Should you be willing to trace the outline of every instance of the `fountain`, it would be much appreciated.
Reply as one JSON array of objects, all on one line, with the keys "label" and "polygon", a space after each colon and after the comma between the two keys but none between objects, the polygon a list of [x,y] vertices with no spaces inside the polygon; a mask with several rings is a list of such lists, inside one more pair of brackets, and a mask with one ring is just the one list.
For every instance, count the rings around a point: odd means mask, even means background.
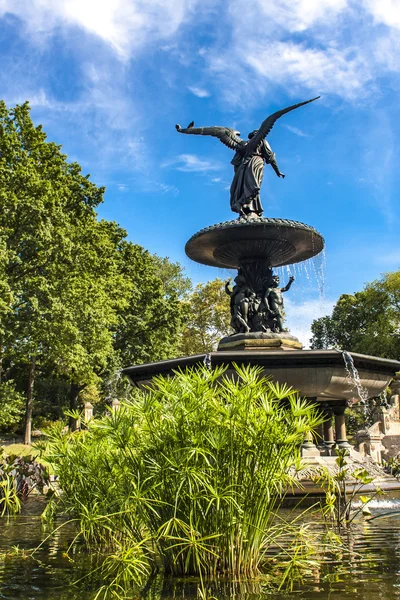
[{"label": "fountain", "polygon": [[[304,454],[310,456],[331,455],[334,447],[349,447],[346,435],[344,412],[349,400],[362,390],[363,400],[381,394],[400,367],[400,362],[337,350],[304,350],[301,343],[284,328],[283,294],[289,290],[294,281],[294,276],[282,288],[273,268],[302,262],[315,256],[324,250],[324,239],[312,226],[290,220],[264,217],[259,193],[265,164],[270,164],[278,177],[285,177],[280,171],[274,153],[265,139],[277,119],[288,112],[316,100],[315,98],[273,113],[261,125],[259,129],[250,133],[247,141],[240,138],[238,132],[225,127],[195,127],[193,122],[186,128],[176,127],[178,133],[215,136],[236,153],[233,158],[234,174],[230,192],[230,208],[240,216],[236,219],[208,227],[193,235],[186,244],[185,251],[190,258],[198,263],[221,268],[237,269],[234,285],[226,282],[226,291],[230,298],[232,335],[224,337],[219,343],[218,350],[210,353],[127,367],[123,371],[135,385],[149,384],[154,375],[170,375],[176,370],[206,363],[211,369],[223,364],[233,373],[233,364],[261,366],[265,375],[299,390],[301,394],[319,403],[327,418],[320,436],[318,449],[310,439],[304,445]],[[332,423],[332,416],[335,422],[335,432]]]}]

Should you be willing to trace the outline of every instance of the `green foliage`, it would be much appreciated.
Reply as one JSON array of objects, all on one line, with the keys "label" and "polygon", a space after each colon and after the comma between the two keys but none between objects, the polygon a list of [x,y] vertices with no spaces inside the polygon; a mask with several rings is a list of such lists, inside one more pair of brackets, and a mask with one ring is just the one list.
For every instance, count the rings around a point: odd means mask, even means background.
[{"label": "green foliage", "polygon": [[27,103],[9,110],[2,101],[0,110],[0,239],[5,252],[4,273],[8,288],[7,309],[2,320],[3,334],[8,352],[12,349],[13,357],[29,363],[35,355],[47,353],[58,333],[53,326],[57,321],[54,317],[58,307],[62,304],[58,296],[60,280],[74,267],[79,251],[76,246],[76,238],[80,235],[82,226],[95,219],[94,209],[102,200],[103,188],[98,188],[85,177],[76,163],[68,163],[59,146],[47,141],[41,127],[35,127],[31,120]]},{"label": "green foliage", "polygon": [[381,489],[378,486],[370,496],[360,496],[361,504],[359,508],[353,509],[353,504],[356,497],[360,495],[364,487],[373,482],[374,477],[370,475],[366,469],[362,468],[351,469],[346,457],[350,454],[348,450],[344,448],[339,448],[335,450],[337,457],[335,461],[337,467],[336,471],[333,475],[326,469],[322,471],[320,475],[315,478],[317,483],[321,484],[326,488],[325,503],[323,507],[323,513],[329,519],[332,524],[335,524],[340,532],[344,527],[346,530],[360,513],[366,515],[370,514],[367,505],[373,498],[382,493]]},{"label": "green foliage", "polygon": [[37,462],[30,456],[19,456],[5,453],[4,448],[0,448],[0,516],[7,514],[15,514],[19,512],[21,508],[21,499],[25,499],[31,491],[35,488],[42,492],[44,488],[49,482],[47,471],[43,465]]},{"label": "green foliage", "polygon": [[171,298],[177,297],[180,299],[184,299],[192,289],[192,284],[190,279],[185,276],[183,267],[178,263],[171,263],[168,258],[152,255],[156,270],[156,276],[162,281],[164,296]]},{"label": "green foliage", "polygon": [[0,357],[5,368],[13,364],[26,368],[27,406],[25,440],[29,441],[35,377],[40,370],[50,369],[74,383],[84,385],[93,381],[107,364],[107,358],[114,348],[110,327],[117,321],[116,310],[125,296],[120,293],[123,277],[118,268],[117,248],[125,233],[113,223],[97,222],[95,209],[102,200],[104,189],[96,186],[82,173],[78,163],[69,163],[58,145],[46,141],[46,136],[40,127],[35,127],[30,117],[27,103],[9,110],[2,101],[0,105],[0,246],[3,250],[0,264],[3,268],[4,301],[0,308]]},{"label": "green foliage", "polygon": [[40,373],[36,380],[34,397],[33,420],[33,428],[40,429],[47,426],[51,422],[63,419],[64,411],[69,407],[70,393],[70,383],[63,379],[58,378],[54,375],[44,373]]},{"label": "green foliage", "polygon": [[359,430],[366,429],[372,425],[378,420],[377,405],[379,403],[379,399],[371,398],[367,400],[366,405],[355,405],[354,407],[346,408],[345,412],[346,424],[346,430],[350,440]]},{"label": "green foliage", "polygon": [[121,271],[125,280],[130,282],[126,305],[119,312],[119,320],[115,330],[115,338],[114,342],[118,355],[119,364],[125,366],[132,364],[170,358],[176,354],[179,335],[182,325],[182,308],[179,294],[185,289],[186,281],[179,266],[154,256],[140,246],[125,242],[121,247]]},{"label": "green foliage", "polygon": [[13,432],[17,427],[21,419],[25,402],[23,394],[15,389],[15,385],[14,381],[11,380],[0,383],[0,432]]},{"label": "green foliage", "polygon": [[396,456],[390,458],[388,463],[386,463],[386,468],[389,473],[398,479],[400,478],[400,456]]},{"label": "green foliage", "polygon": [[[0,101],[0,377],[2,381],[16,380],[18,390],[23,391],[26,399],[26,423],[25,442],[30,442],[30,424],[37,397],[36,413],[47,418],[60,418],[61,410],[69,403],[74,408],[80,392],[88,386],[100,388],[102,378],[107,378],[113,370],[132,363],[169,357],[174,353],[181,329],[181,298],[191,286],[179,265],[151,255],[138,246],[125,241],[126,232],[115,223],[97,219],[96,209],[103,199],[104,189],[95,185],[76,163],[69,163],[60,146],[47,140],[41,126],[35,127],[30,116],[28,103],[9,109]],[[54,411],[48,406],[49,390],[35,390],[37,380],[47,380],[54,391]],[[12,409],[8,418],[11,428],[16,412]],[[62,393],[63,384],[69,386],[72,393]],[[0,423],[5,420],[0,408]],[[52,385],[56,379],[61,385]]]},{"label": "green foliage", "polygon": [[[118,587],[120,582],[135,575],[138,580],[161,560],[166,573],[201,576],[228,573],[237,576],[253,576],[271,566],[268,550],[290,525],[274,516],[281,500],[289,486],[296,485],[291,472],[299,463],[299,449],[304,436],[323,421],[318,412],[291,389],[261,378],[259,368],[236,368],[236,377],[228,376],[222,367],[212,372],[204,368],[176,374],[172,379],[156,378],[151,389],[134,392],[130,400],[109,415],[89,422],[86,430],[70,435],[55,431],[51,434],[45,457],[53,466],[62,489],[63,508],[76,517],[80,524],[80,534],[92,550],[97,549],[107,559],[100,572]],[[300,563],[300,548],[294,558]]]},{"label": "green foliage", "polygon": [[185,307],[186,321],[186,326],[183,332],[181,346],[181,350],[182,354],[186,355],[209,352],[215,350],[220,339],[231,332],[230,323],[230,300],[225,291],[225,285],[223,281],[217,278],[204,284],[198,284],[194,290],[187,299]]},{"label": "green foliage", "polygon": [[315,320],[311,328],[313,335],[311,342],[311,348],[315,349],[319,348],[336,347],[357,352],[395,359],[400,359],[400,338],[398,334],[400,325],[400,271],[385,274],[380,280],[367,284],[363,290],[352,295],[342,295],[334,307],[331,317],[327,316]]}]

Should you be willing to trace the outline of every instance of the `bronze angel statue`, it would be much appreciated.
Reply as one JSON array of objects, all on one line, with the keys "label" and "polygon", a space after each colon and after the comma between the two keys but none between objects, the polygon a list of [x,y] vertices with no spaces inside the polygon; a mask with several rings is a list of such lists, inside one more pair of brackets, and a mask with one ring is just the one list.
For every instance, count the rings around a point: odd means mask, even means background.
[{"label": "bronze angel statue", "polygon": [[277,120],[283,115],[291,111],[316,100],[320,96],[285,108],[274,113],[264,120],[259,129],[249,133],[247,141],[240,138],[240,132],[223,126],[203,127],[196,128],[192,121],[186,129],[176,124],[177,131],[181,133],[216,137],[224,144],[236,152],[231,163],[234,167],[234,177],[230,189],[230,203],[232,211],[239,213],[240,217],[249,218],[260,217],[263,212],[260,196],[260,189],[263,177],[264,163],[271,165],[278,177],[286,177],[279,169],[274,153],[265,138],[269,134]]}]

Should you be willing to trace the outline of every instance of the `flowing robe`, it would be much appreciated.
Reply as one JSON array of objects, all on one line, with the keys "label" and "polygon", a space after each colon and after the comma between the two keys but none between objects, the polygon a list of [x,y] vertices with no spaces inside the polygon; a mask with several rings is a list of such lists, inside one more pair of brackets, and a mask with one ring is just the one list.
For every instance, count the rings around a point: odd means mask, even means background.
[{"label": "flowing robe", "polygon": [[260,198],[260,189],[263,177],[264,167],[264,163],[271,164],[275,171],[278,169],[274,154],[267,141],[263,140],[251,155],[245,156],[247,143],[240,144],[231,163],[234,167],[235,174],[230,189],[230,203],[232,211],[242,214],[254,213],[261,217],[263,210]]}]

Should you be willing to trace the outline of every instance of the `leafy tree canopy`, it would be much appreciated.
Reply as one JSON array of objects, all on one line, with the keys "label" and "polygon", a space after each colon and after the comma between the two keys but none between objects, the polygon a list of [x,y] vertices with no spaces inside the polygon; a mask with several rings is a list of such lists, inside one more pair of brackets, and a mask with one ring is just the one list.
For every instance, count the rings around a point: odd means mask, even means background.
[{"label": "leafy tree canopy", "polygon": [[155,264],[157,277],[161,279],[163,286],[164,295],[168,297],[174,296],[181,299],[186,298],[188,294],[192,289],[192,283],[190,279],[185,276],[182,266],[178,263],[172,263],[168,258],[155,255],[152,256]]},{"label": "leafy tree canopy", "polygon": [[384,274],[380,279],[366,285],[364,289],[351,295],[342,295],[337,302],[331,316],[325,316],[315,320],[311,327],[313,336],[311,340],[311,348],[315,349],[331,347],[339,348],[351,351],[400,360],[400,271]]},{"label": "leafy tree canopy", "polygon": [[181,346],[181,350],[182,354],[192,354],[209,352],[215,350],[220,339],[231,332],[230,323],[230,299],[226,293],[224,283],[221,279],[217,278],[204,284],[198,284],[192,293],[185,302],[186,322],[186,326],[183,332]]},{"label": "leafy tree canopy", "polygon": [[[114,369],[131,363],[168,357],[173,353],[178,341],[182,322],[181,299],[188,291],[190,284],[179,265],[151,255],[142,248],[126,241],[126,232],[116,223],[98,220],[96,209],[103,199],[104,189],[91,182],[88,175],[83,175],[79,164],[68,162],[59,145],[48,141],[41,127],[32,123],[28,103],[9,109],[0,101],[0,382],[15,379],[15,388],[26,395],[26,441],[30,438],[30,423],[37,380],[48,377],[71,385],[71,407],[76,404],[78,394],[87,386],[98,386]],[[11,394],[11,389],[6,386],[4,391]]]},{"label": "leafy tree canopy", "polygon": [[136,363],[160,360],[173,357],[176,353],[183,321],[182,303],[178,297],[186,291],[188,284],[180,266],[151,254],[138,245],[125,242],[121,247],[121,270],[124,278],[131,283],[126,306],[119,311],[119,321],[115,331],[115,347],[118,353],[120,365],[125,366]]}]

